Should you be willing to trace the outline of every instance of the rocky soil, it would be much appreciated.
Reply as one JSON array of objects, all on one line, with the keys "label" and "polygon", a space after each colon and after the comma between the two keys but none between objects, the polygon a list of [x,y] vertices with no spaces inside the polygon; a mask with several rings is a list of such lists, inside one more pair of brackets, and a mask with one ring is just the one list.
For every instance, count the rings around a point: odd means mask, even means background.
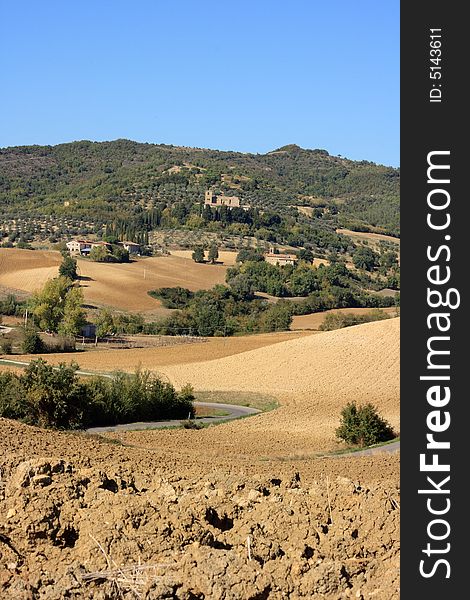
[{"label": "rocky soil", "polygon": [[[295,464],[280,462],[249,464],[205,464],[135,448],[127,448],[82,435],[47,432],[1,420],[0,431],[5,451],[2,462],[0,540],[0,597],[21,600],[75,598],[154,598],[249,600],[292,598],[397,598],[399,581],[399,514],[398,461],[396,456],[308,460]],[[27,434],[30,442],[20,448]]]}]

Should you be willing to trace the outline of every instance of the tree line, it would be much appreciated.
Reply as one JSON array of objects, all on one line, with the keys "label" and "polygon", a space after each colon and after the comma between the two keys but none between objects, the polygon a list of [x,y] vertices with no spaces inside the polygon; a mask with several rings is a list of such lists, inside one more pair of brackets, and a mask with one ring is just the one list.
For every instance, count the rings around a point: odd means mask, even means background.
[{"label": "tree line", "polygon": [[56,368],[39,358],[30,363],[21,374],[10,372],[0,373],[0,417],[20,420],[28,424],[49,428],[64,429],[82,429],[94,426],[101,426],[140,421],[155,421],[169,419],[185,419],[194,417],[193,392],[191,386],[187,385],[179,392],[170,384],[149,371],[138,370],[132,374],[117,371],[108,378],[94,377],[88,379],[80,378],[77,372],[79,365],[60,363]]}]

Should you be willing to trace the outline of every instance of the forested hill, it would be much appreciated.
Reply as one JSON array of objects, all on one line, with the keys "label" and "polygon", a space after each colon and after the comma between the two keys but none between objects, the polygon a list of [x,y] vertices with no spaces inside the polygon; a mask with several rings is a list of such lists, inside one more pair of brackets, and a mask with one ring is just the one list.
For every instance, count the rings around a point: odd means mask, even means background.
[{"label": "forested hill", "polygon": [[399,170],[365,161],[352,161],[339,156],[330,156],[326,150],[307,150],[291,144],[265,154],[253,154],[140,143],[127,140],[117,140],[110,142],[96,142],[82,141],[54,146],[25,146],[0,149],[0,215],[4,217],[43,215],[69,215],[80,218],[96,219],[105,222],[117,217],[122,218],[160,206],[191,205],[203,199],[204,191],[209,188],[241,197],[242,202],[263,210],[273,210],[285,215],[297,213],[297,206],[313,207],[312,215],[320,217],[322,211],[335,216],[338,225],[358,229],[371,229],[399,235]]}]

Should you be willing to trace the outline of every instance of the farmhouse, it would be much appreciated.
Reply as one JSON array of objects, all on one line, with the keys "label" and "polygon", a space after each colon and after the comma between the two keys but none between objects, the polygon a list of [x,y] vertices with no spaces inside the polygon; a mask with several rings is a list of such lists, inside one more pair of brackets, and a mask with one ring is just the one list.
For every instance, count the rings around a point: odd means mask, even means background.
[{"label": "farmhouse", "polygon": [[128,241],[124,241],[122,242],[118,242],[118,244],[124,246],[122,247],[130,253],[128,254],[139,254],[141,249],[140,244]]},{"label": "farmhouse", "polygon": [[97,247],[101,247],[103,246],[110,250],[112,246],[108,243],[103,241],[73,240],[72,240],[66,244],[68,250],[71,255],[83,255],[85,256],[89,254],[92,248]]},{"label": "farmhouse", "polygon": [[277,265],[294,265],[298,259],[296,255],[290,254],[285,254],[275,253],[274,247],[270,247],[269,252],[264,254],[265,261],[270,264]]},{"label": "farmhouse", "polygon": [[222,206],[226,206],[229,208],[240,207],[240,198],[236,196],[232,196],[218,195],[208,189],[205,193],[205,205],[218,207]]}]

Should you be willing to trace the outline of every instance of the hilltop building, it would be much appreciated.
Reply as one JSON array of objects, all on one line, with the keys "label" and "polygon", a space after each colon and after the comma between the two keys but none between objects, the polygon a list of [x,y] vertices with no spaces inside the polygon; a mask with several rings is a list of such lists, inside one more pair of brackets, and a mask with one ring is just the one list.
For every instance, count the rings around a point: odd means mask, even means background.
[{"label": "hilltop building", "polygon": [[276,253],[274,247],[270,247],[269,252],[264,254],[265,261],[270,264],[277,265],[295,265],[298,259],[296,255],[290,254],[284,254]]},{"label": "hilltop building", "polygon": [[240,198],[236,196],[232,196],[218,195],[211,190],[207,190],[205,193],[205,205],[217,207],[226,206],[229,208],[240,207]]}]

